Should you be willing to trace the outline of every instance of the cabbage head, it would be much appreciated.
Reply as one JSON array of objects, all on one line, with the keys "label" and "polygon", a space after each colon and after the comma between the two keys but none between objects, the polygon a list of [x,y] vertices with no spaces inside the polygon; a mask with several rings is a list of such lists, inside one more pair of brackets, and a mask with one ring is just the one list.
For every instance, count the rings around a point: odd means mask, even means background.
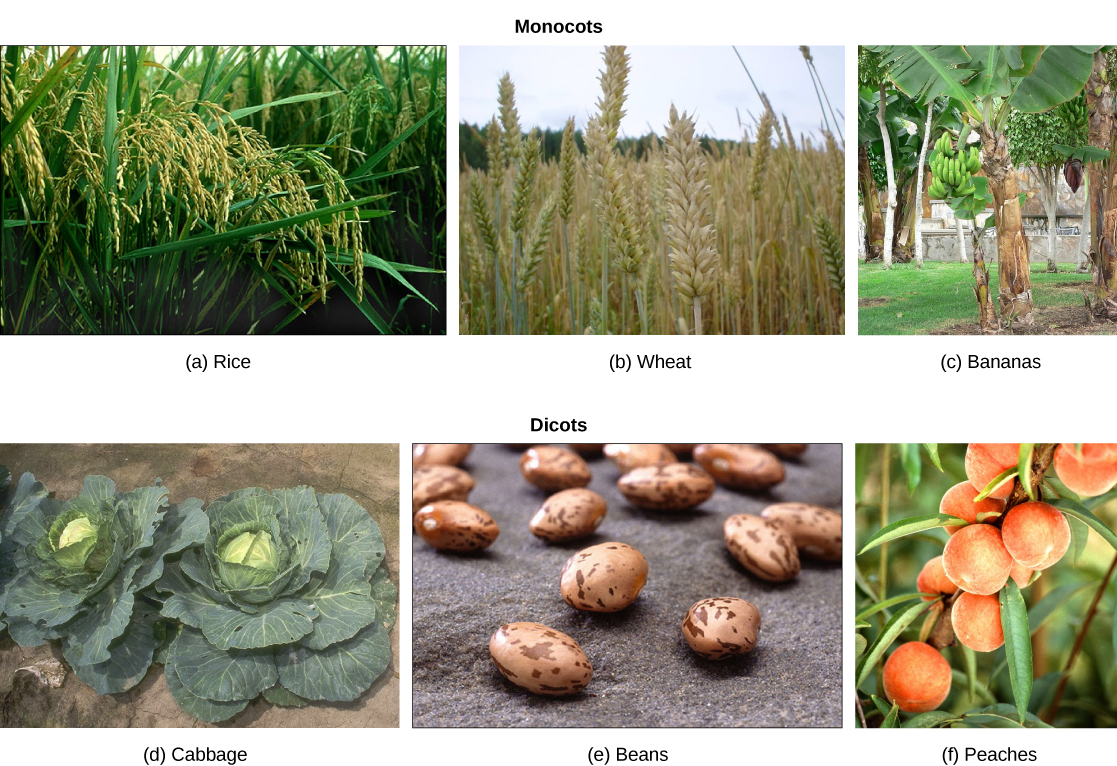
[{"label": "cabbage head", "polygon": [[204,544],[185,552],[179,561],[170,565],[156,587],[167,595],[161,614],[183,624],[166,653],[165,674],[169,688],[182,709],[210,723],[225,720],[246,708],[259,695],[276,705],[304,705],[308,700],[351,701],[362,695],[384,671],[391,658],[389,631],[395,620],[396,588],[387,577],[384,540],[367,511],[345,494],[316,494],[313,488],[302,486],[270,492],[260,488],[244,489],[215,501],[206,508],[209,528]]},{"label": "cabbage head", "polygon": [[192,499],[178,505],[168,505],[168,490],[159,484],[120,494],[111,480],[102,476],[85,477],[80,494],[64,503],[51,497],[29,472],[20,481],[2,521],[3,542],[0,546],[0,584],[9,635],[23,647],[37,646],[49,640],[61,639],[64,658],[82,680],[102,694],[126,691],[142,679],[166,633],[151,586],[163,575],[165,558],[205,539],[206,524],[200,500]]}]

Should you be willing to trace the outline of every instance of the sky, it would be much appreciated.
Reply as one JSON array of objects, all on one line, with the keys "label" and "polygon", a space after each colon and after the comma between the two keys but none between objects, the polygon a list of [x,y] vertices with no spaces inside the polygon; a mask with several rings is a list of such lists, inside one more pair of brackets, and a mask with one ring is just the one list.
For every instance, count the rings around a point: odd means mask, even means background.
[{"label": "sky", "polygon": [[[681,112],[697,113],[697,132],[713,137],[738,140],[742,134],[737,117],[751,127],[762,111],[759,99],[732,47],[629,47],[630,67],[626,115],[621,124],[621,135],[638,138],[653,130],[662,136],[672,101]],[[461,47],[459,55],[460,75],[460,120],[485,125],[498,110],[498,80],[508,70],[516,87],[516,101],[522,127],[562,129],[568,117],[574,115],[578,129],[583,129],[600,95],[599,70],[603,68],[602,47]],[[766,93],[777,113],[786,115],[797,136],[804,133],[818,135],[823,115],[803,57],[797,47],[737,46],[758,87]],[[844,109],[844,49],[840,46],[810,48],[828,98],[839,120]]]}]

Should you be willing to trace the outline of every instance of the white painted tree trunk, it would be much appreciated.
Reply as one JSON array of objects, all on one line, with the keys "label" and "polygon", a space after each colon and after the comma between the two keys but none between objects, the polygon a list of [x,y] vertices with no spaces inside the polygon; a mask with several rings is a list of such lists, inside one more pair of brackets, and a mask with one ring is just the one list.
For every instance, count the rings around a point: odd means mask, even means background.
[{"label": "white painted tree trunk", "polygon": [[1043,204],[1048,217],[1049,243],[1047,261],[1047,273],[1053,273],[1057,271],[1056,259],[1057,235],[1056,230],[1058,197],[1057,199],[1058,170],[1054,167],[1032,168],[1038,180]]},{"label": "white painted tree trunk", "polygon": [[927,114],[916,179],[916,191],[914,217],[914,256],[916,267],[921,269],[923,266],[922,215],[922,196],[925,164],[929,139],[934,98],[927,104]]},{"label": "white painted tree trunk", "polygon": [[885,118],[887,97],[883,83],[879,86],[880,100],[878,110],[878,123],[880,128],[885,156],[888,192],[883,247],[883,268],[890,269],[892,264],[892,249],[895,209],[897,204],[895,178],[889,133],[887,129]]},{"label": "white painted tree trunk", "polygon": [[1089,258],[1089,253],[1091,241],[1091,232],[1092,224],[1090,212],[1090,194],[1088,180],[1088,174],[1084,174],[1084,196],[1083,221],[1080,231],[1080,239],[1078,251],[1076,257],[1076,273],[1089,273],[1091,269],[1091,262]]},{"label": "white painted tree trunk", "polygon": [[959,247],[960,260],[963,264],[969,262],[967,257],[966,250],[965,238],[961,221],[956,215],[955,218],[955,224]]}]

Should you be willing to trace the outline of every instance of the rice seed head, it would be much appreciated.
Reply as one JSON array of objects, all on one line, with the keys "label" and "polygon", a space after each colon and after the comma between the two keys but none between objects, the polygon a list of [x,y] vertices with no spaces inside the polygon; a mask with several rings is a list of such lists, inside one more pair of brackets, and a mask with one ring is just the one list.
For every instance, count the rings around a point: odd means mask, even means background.
[{"label": "rice seed head", "polygon": [[515,163],[519,158],[522,135],[515,103],[515,87],[509,73],[505,72],[499,82],[498,88],[499,92],[500,118],[503,130],[504,149],[510,161]]},{"label": "rice seed head", "polygon": [[766,171],[771,151],[772,129],[776,124],[775,115],[770,109],[766,109],[761,118],[755,145],[755,153],[752,159],[750,186],[750,191],[754,199],[758,201],[763,197]]},{"label": "rice seed head", "polygon": [[643,253],[634,230],[634,221],[624,177],[618,166],[618,159],[604,127],[596,117],[589,120],[586,131],[586,142],[591,170],[598,183],[599,193],[595,199],[599,218],[605,227],[609,243],[613,253],[613,263],[624,272],[636,273],[643,259]]},{"label": "rice seed head", "polygon": [[716,234],[710,221],[709,194],[704,158],[701,153],[699,141],[694,137],[694,122],[685,113],[680,117],[672,103],[665,139],[667,155],[666,166],[668,211],[666,232],[673,275],[677,291],[688,299],[708,295],[714,288],[713,271],[717,264]]},{"label": "rice seed head", "polygon": [[486,144],[488,167],[488,175],[494,186],[498,190],[502,187],[504,180],[504,175],[507,164],[504,148],[502,130],[495,114],[486,129]]},{"label": "rice seed head", "polygon": [[[413,107],[409,99],[405,96],[403,100],[403,104],[396,118],[393,140],[397,139],[409,128],[414,124],[414,114]],[[395,146],[389,155],[388,162],[388,172],[394,171],[397,168],[400,157],[407,143],[406,141]]]},{"label": "rice seed head", "polygon": [[600,72],[599,80],[602,88],[602,94],[597,103],[600,123],[610,144],[615,141],[619,129],[619,125],[625,114],[623,107],[626,97],[627,78],[630,71],[628,54],[625,46],[606,46],[603,55],[605,69]]},{"label": "rice seed head", "polygon": [[529,135],[522,142],[520,147],[522,154],[516,175],[513,197],[513,207],[511,219],[511,228],[514,234],[522,234],[526,226],[529,212],[532,205],[535,179],[540,151],[540,140],[533,135]]},{"label": "rice seed head", "polygon": [[574,137],[575,127],[573,118],[569,118],[563,132],[560,150],[561,193],[558,212],[560,217],[565,221],[569,220],[572,211],[576,177],[578,151]]}]

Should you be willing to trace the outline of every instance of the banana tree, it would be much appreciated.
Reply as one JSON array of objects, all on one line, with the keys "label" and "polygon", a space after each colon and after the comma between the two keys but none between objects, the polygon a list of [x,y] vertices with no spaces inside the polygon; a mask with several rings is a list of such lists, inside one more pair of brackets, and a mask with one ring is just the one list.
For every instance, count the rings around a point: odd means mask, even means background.
[{"label": "banana tree", "polygon": [[977,130],[982,142],[981,160],[993,206],[999,257],[999,305],[1002,321],[1010,323],[1015,319],[1026,325],[1034,322],[1029,266],[1031,250],[1023,230],[1019,194],[1003,128],[1011,110],[1042,113],[1072,98],[1081,90],[1092,72],[1095,46],[865,46],[880,56],[888,77],[900,91],[922,102],[944,94],[958,102]]},{"label": "banana tree", "polygon": [[1088,166],[1088,188],[1090,192],[1091,238],[1090,257],[1094,265],[1095,313],[1117,320],[1117,160],[1117,87],[1114,82],[1117,77],[1117,57],[1110,47],[1094,52],[1091,70],[1085,89],[1088,112],[1088,134],[1090,147],[1096,152]]}]

